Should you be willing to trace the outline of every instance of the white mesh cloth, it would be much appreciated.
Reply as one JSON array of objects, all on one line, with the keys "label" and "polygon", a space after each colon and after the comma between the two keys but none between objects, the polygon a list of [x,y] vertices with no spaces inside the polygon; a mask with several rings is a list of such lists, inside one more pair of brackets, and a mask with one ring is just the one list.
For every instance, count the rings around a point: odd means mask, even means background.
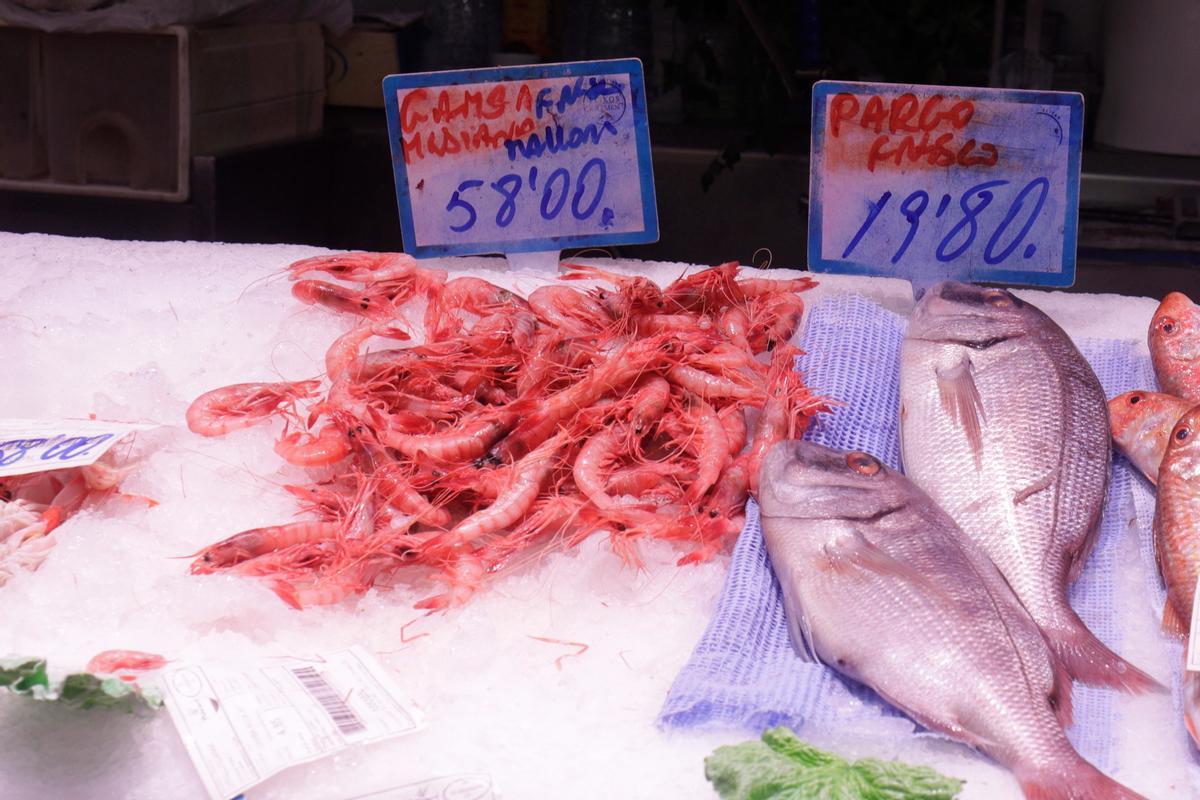
[{"label": "white mesh cloth", "polygon": [[[759,525],[757,507],[751,502],[712,621],[670,690],[658,722],[663,727],[735,726],[757,731],[782,723],[799,729],[807,721],[826,723],[844,719],[899,714],[869,690],[848,683],[828,668],[800,660],[789,641],[780,590],[771,569]],[[899,467],[898,407],[899,351],[904,332],[904,319],[857,295],[829,298],[812,308],[800,345],[806,353],[798,362],[813,390],[844,403],[811,427],[805,437],[831,447],[869,451],[891,467]],[[1125,459],[1116,459],[1098,544],[1070,595],[1072,605],[1092,631],[1119,654],[1121,642],[1114,618],[1113,589],[1119,539],[1134,510],[1133,487],[1139,480]],[[1067,732],[1081,754],[1101,768],[1111,770],[1116,719],[1112,692],[1075,684],[1075,725]],[[1143,386],[1149,360],[1139,355],[1132,341],[1088,340],[1078,343],[1109,396]],[[1148,541],[1148,520],[1141,534]]]}]

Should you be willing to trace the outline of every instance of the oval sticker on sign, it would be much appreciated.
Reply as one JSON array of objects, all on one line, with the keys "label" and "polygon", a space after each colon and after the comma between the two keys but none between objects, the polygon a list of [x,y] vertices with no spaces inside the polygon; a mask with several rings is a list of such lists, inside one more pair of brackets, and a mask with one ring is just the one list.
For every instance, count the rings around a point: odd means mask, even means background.
[{"label": "oval sticker on sign", "polygon": [[1074,283],[1083,109],[1082,96],[1075,93],[821,81],[814,85],[810,172],[809,263],[813,271],[882,275],[907,278],[925,284],[944,279],[1070,287]]},{"label": "oval sticker on sign", "polygon": [[563,248],[654,242],[658,233],[642,67],[638,59],[614,60],[386,76],[383,82],[397,194],[405,251],[417,257],[558,250]]}]

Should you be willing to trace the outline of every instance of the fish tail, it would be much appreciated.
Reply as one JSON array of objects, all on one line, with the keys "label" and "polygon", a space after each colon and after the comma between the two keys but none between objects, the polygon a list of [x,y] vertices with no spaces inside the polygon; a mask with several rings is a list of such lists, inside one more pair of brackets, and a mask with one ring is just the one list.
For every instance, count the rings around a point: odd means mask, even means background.
[{"label": "fish tail", "polygon": [[1023,793],[1028,800],[1148,800],[1144,796],[1113,780],[1101,772],[1092,765],[1076,755],[1075,762],[1064,769],[1058,768],[1038,772],[1031,775],[1018,772],[1017,776]]},{"label": "fish tail", "polygon": [[1091,686],[1115,688],[1133,694],[1139,694],[1155,691],[1166,691],[1166,687],[1115,653],[1097,638],[1076,616],[1073,625],[1065,629],[1046,631],[1047,639],[1070,675],[1075,679]]}]

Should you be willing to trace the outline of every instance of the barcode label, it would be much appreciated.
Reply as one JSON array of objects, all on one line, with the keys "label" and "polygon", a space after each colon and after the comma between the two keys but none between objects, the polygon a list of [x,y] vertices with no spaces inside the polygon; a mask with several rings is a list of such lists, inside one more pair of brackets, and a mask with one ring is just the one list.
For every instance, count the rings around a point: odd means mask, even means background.
[{"label": "barcode label", "polygon": [[307,666],[290,669],[305,689],[324,709],[344,736],[365,731],[366,726],[317,670],[312,667]]}]

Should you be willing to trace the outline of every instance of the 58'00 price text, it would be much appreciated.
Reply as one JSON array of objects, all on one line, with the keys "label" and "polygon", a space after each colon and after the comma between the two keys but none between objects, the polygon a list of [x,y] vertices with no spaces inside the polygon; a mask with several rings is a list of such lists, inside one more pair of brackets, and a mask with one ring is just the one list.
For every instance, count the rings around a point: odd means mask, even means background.
[{"label": "58'00 price text", "polygon": [[[593,217],[602,202],[607,182],[607,168],[604,159],[593,158],[583,164],[575,176],[565,167],[556,168],[543,178],[535,165],[526,174],[510,173],[487,185],[496,194],[479,196],[476,192],[485,186],[484,180],[463,180],[452,194],[445,209],[450,216],[450,230],[460,234],[471,230],[479,220],[481,207],[498,203],[494,215],[494,225],[503,230],[515,221],[520,213],[538,213],[543,221],[554,221],[567,211],[576,221],[586,221]],[[612,223],[613,213],[611,208],[604,208],[599,221],[602,228]]]}]

